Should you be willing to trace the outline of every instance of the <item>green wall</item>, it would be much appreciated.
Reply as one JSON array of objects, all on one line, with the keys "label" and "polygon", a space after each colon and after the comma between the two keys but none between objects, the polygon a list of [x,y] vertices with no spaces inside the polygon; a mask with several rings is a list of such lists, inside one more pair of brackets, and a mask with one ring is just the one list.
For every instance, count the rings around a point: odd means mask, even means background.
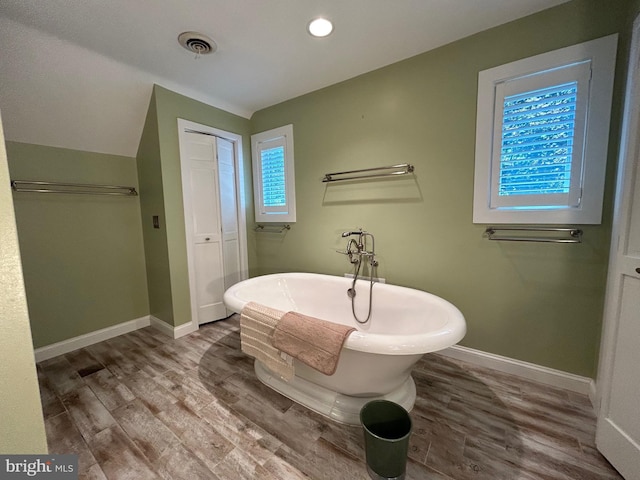
[{"label": "green wall", "polygon": [[[120,197],[89,195],[14,193],[15,209],[32,330],[34,348],[44,346],[144,316],[149,314],[139,203],[138,197]],[[51,181],[92,184],[137,185],[136,164],[133,158],[12,142],[6,142],[11,179]]]},{"label": "green wall", "polygon": [[[159,161],[160,171],[157,170],[157,159],[154,168],[148,171],[144,168],[140,170],[141,184],[153,188],[156,196],[162,191],[162,204],[164,208],[164,221],[161,226],[159,235],[166,236],[166,251],[168,255],[168,270],[163,266],[162,271],[157,273],[165,276],[158,281],[163,285],[158,290],[171,297],[172,319],[167,316],[162,319],[177,326],[191,321],[191,314],[188,279],[185,229],[183,205],[177,121],[180,118],[241,135],[243,136],[243,153],[246,179],[250,174],[250,121],[246,119],[181,95],[156,85],[152,101],[152,107],[155,101],[155,114],[150,113],[146,122],[157,121],[157,132],[160,157]],[[143,209],[143,219],[146,246],[151,220],[150,215],[161,213],[159,199],[153,202],[159,212]],[[145,149],[153,152],[154,134],[148,133],[146,124],[144,137]],[[147,255],[147,263],[152,269],[156,258],[153,253]],[[164,248],[156,256],[159,264],[165,263]],[[245,193],[250,200],[250,188]],[[246,214],[252,216],[252,210]],[[250,257],[249,262],[256,261]]]},{"label": "green wall", "polygon": [[[167,236],[162,179],[162,174],[155,94],[155,90],[152,95],[136,158],[140,190],[140,204],[144,245],[150,314],[168,324],[173,325],[173,308],[171,290]],[[153,228],[153,215],[158,215],[160,228]]]},{"label": "green wall", "polygon": [[[379,266],[378,273],[389,282],[429,291],[446,298],[459,307],[467,319],[468,332],[461,345],[591,377],[595,375],[609,244],[613,184],[618,142],[627,36],[622,35],[615,93],[608,168],[604,220],[601,226],[584,226],[584,243],[579,245],[491,242],[482,237],[486,225],[473,225],[472,218],[477,77],[480,70],[627,29],[630,2],[614,2],[576,1],[487,31],[387,67],[259,111],[251,118],[253,133],[292,123],[294,128],[297,210],[298,221],[286,235],[257,235],[254,274],[287,271],[309,271],[341,275],[350,270],[346,258],[333,251],[344,246],[339,232],[361,226],[375,235]],[[413,179],[392,179],[330,184],[320,182],[324,173],[409,162],[416,167]]]},{"label": "green wall", "polygon": [[0,424],[0,454],[41,454],[48,453],[44,424],[37,379],[26,299],[12,198],[9,183],[10,179],[6,156],[2,126],[0,121],[0,292],[0,312],[2,312],[2,334],[0,338]]}]

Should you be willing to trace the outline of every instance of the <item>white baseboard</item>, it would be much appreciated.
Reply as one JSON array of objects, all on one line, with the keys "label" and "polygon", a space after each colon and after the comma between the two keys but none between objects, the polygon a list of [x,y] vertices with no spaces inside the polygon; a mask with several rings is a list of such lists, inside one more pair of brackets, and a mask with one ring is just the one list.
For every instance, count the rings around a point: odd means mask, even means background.
[{"label": "white baseboard", "polygon": [[36,362],[45,360],[116,337],[148,326],[152,326],[161,332],[172,338],[177,339],[199,329],[190,322],[174,327],[159,319],[153,316],[146,316],[75,337],[49,345],[35,349],[34,353]]},{"label": "white baseboard", "polygon": [[592,380],[590,385],[590,389],[588,395],[591,403],[594,408],[595,414],[599,416],[600,408],[600,400],[598,397],[597,385],[595,381]]},{"label": "white baseboard", "polygon": [[174,327],[163,321],[154,316],[150,316],[150,323],[153,327],[172,338],[176,339],[198,330],[198,327],[193,324],[192,322],[188,322],[184,324]]},{"label": "white baseboard", "polygon": [[34,353],[36,362],[46,360],[96,343],[146,327],[150,325],[150,316],[145,316],[139,318],[118,324],[56,343],[35,349]]},{"label": "white baseboard", "polygon": [[174,334],[174,329],[172,326],[165,322],[152,315],[150,317],[150,325],[159,331],[172,338]]},{"label": "white baseboard", "polygon": [[198,330],[200,328],[197,326],[190,322],[183,324],[176,327],[174,327],[174,339],[176,339],[189,334]]},{"label": "white baseboard", "polygon": [[556,387],[561,388],[589,396],[593,405],[595,398],[595,383],[591,378],[585,377],[554,369],[518,360],[457,345],[456,345],[436,353],[470,363],[492,369]]}]

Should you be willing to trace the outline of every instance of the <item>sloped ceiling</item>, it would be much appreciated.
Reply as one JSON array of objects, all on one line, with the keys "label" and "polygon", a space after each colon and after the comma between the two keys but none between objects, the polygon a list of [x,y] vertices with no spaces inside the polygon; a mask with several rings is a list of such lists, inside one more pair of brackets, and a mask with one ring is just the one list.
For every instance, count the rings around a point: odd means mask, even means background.
[{"label": "sloped ceiling", "polygon": [[[257,110],[358,75],[429,50],[492,27],[562,3],[567,0],[315,0],[191,0],[187,3],[176,0],[2,0],[0,7],[0,104],[7,140],[131,156],[136,153],[153,84],[157,84],[248,119]],[[218,44],[218,52],[198,59],[177,44],[177,35],[190,29],[211,36]],[[314,39],[305,32],[309,20],[322,15],[334,20],[335,30],[328,38]]]}]

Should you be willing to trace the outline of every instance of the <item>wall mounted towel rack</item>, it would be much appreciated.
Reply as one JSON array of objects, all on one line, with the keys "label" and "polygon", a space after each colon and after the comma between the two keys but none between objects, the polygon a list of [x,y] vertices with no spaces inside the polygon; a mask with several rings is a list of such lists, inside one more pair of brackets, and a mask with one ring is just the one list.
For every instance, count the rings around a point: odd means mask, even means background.
[{"label": "wall mounted towel rack", "polygon": [[130,196],[137,196],[138,194],[135,187],[109,185],[83,184],[35,181],[17,180],[12,180],[11,185],[12,189],[17,192],[55,193],[76,194],[107,195]]},{"label": "wall mounted towel rack", "polygon": [[390,176],[405,175],[414,172],[415,169],[413,165],[407,164],[399,164],[390,166],[372,168],[348,171],[329,173],[324,175],[322,182],[332,182],[348,180],[357,180]]},{"label": "wall mounted towel rack", "polygon": [[[515,226],[513,227],[487,227],[485,233],[489,240],[502,241],[519,241],[536,242],[559,243],[581,243],[583,231],[577,228],[571,227],[562,228],[554,227],[521,227]],[[509,232],[520,232],[520,234],[501,234],[500,231]],[[529,235],[530,231],[537,235]]]},{"label": "wall mounted towel rack", "polygon": [[289,224],[281,225],[266,225],[258,224],[254,229],[255,232],[272,233],[282,233],[292,228]]}]

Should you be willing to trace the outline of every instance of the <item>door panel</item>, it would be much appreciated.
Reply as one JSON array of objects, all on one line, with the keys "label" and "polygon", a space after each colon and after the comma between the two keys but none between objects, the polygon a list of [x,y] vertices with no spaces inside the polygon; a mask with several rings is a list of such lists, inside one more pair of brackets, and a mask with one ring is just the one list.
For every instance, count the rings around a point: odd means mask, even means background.
[{"label": "door panel", "polygon": [[198,320],[200,324],[226,317],[226,309],[222,301],[222,295],[224,292],[224,282],[222,274],[222,260],[219,243],[200,243],[195,246],[195,260],[197,264],[196,273],[196,293],[198,304]]},{"label": "door panel", "polygon": [[[631,215],[630,221],[628,241],[626,248],[627,255],[640,259],[640,216],[637,212],[635,215]],[[635,205],[640,205],[640,175],[636,174],[632,204]]]},{"label": "door panel", "polygon": [[640,337],[640,322],[638,317],[640,310],[640,279],[624,275],[622,285],[622,293],[620,301],[619,329],[616,341],[616,351],[615,368],[612,376],[609,418],[615,425],[624,425],[627,433],[631,438],[640,439],[640,370],[637,363],[638,359],[637,350]]},{"label": "door panel", "polygon": [[196,243],[207,241],[215,241],[220,242],[220,237],[221,231],[218,212],[219,208],[217,186],[217,180],[213,162],[192,162],[191,175],[191,192],[193,200],[193,231]]}]

